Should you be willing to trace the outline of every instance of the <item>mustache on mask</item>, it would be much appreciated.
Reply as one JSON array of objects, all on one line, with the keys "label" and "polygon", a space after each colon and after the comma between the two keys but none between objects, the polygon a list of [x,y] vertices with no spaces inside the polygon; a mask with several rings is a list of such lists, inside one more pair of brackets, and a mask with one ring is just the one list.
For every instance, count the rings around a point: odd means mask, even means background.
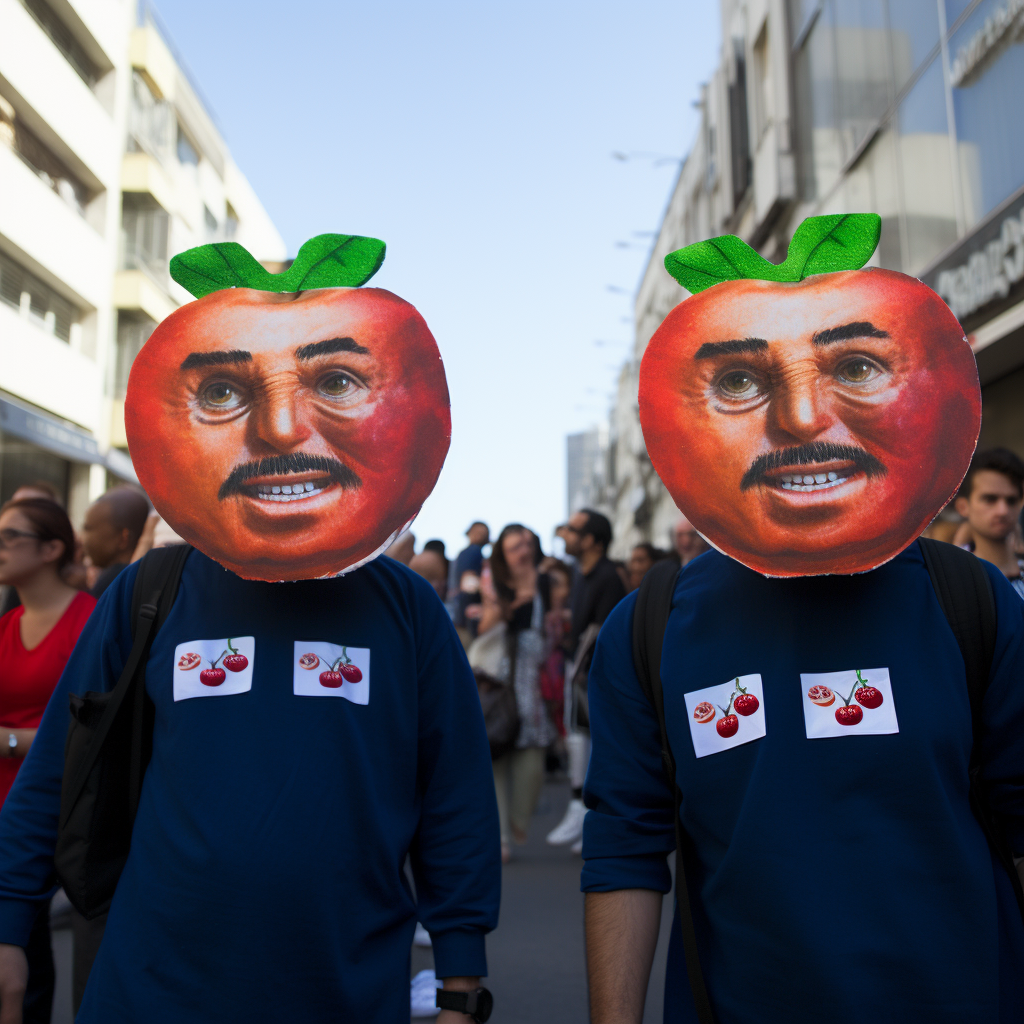
[{"label": "mustache on mask", "polygon": [[769,473],[785,467],[835,461],[850,461],[869,477],[886,475],[887,468],[875,457],[862,448],[830,442],[819,441],[782,449],[758,456],[741,480],[740,487],[742,492],[764,482]]},{"label": "mustache on mask", "polygon": [[234,468],[219,490],[218,498],[222,500],[234,494],[243,494],[249,481],[262,476],[278,476],[311,472],[316,472],[328,477],[343,488],[356,488],[362,485],[360,477],[351,469],[336,459],[299,452],[282,455],[270,456],[256,461],[242,464]]}]

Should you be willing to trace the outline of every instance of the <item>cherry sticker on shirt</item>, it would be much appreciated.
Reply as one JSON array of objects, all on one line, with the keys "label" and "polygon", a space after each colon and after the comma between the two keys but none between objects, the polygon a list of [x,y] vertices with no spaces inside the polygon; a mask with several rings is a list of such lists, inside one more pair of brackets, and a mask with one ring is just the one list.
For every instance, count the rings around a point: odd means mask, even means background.
[{"label": "cherry sticker on shirt", "polygon": [[760,673],[734,677],[728,682],[688,693],[684,695],[695,756],[699,758],[759,739],[766,735],[763,689]]},{"label": "cherry sticker on shirt", "polygon": [[293,675],[293,691],[295,695],[308,696],[339,696],[357,704],[369,704],[370,649],[334,644],[324,641],[295,641],[294,646]]},{"label": "cherry sticker on shirt", "polygon": [[177,646],[174,655],[173,680],[173,695],[175,701],[198,697],[239,694],[251,690],[255,642],[253,636],[187,641]]},{"label": "cherry sticker on shirt", "polygon": [[856,669],[832,673],[800,674],[806,735],[808,739],[841,736],[899,733],[888,668],[875,669]]}]

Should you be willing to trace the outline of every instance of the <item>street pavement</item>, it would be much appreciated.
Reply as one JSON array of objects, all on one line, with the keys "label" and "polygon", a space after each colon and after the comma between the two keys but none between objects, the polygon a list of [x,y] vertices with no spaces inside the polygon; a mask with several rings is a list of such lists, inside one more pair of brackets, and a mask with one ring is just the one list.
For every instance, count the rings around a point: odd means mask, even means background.
[{"label": "street pavement", "polygon": [[[545,786],[526,846],[514,849],[515,859],[504,868],[501,911],[498,929],[487,938],[487,955],[490,974],[485,983],[494,995],[495,1009],[491,1019],[494,1024],[537,1024],[542,1021],[557,1021],[561,1024],[585,1024],[588,1020],[583,931],[583,897],[578,888],[582,859],[564,847],[549,847],[543,838],[561,819],[570,798],[568,783],[554,782]],[[673,897],[668,895],[663,906],[662,927],[645,1010],[644,1024],[661,1024],[665,961]],[[430,951],[413,947],[412,973],[433,966]]]},{"label": "street pavement", "polygon": [[[550,782],[544,787],[537,813],[531,824],[528,844],[515,850],[515,859],[504,868],[501,913],[498,929],[488,937],[487,952],[490,974],[485,983],[495,996],[494,1024],[537,1024],[542,1021],[557,1021],[561,1024],[585,1024],[588,1020],[583,937],[583,897],[578,888],[582,860],[566,847],[549,847],[543,838],[561,819],[571,794],[566,782]],[[71,930],[66,928],[53,931],[53,944],[57,973],[57,985],[52,1024],[73,1024],[71,1005]],[[659,943],[648,993],[644,1024],[661,1024],[665,958],[672,905],[671,894],[665,898]],[[412,947],[412,973],[434,966],[430,950]],[[433,1018],[418,1018],[420,1024]]]}]

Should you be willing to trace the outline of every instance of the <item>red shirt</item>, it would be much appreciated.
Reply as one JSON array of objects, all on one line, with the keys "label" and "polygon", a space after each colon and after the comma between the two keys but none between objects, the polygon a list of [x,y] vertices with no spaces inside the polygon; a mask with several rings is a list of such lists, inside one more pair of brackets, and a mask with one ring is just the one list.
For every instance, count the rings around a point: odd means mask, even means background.
[{"label": "red shirt", "polygon": [[[78,592],[56,624],[36,647],[28,651],[22,643],[20,625],[25,609],[20,606],[0,617],[0,744],[6,746],[8,737],[4,730],[37,728],[47,704],[79,636],[97,600],[85,592]],[[21,757],[10,758],[0,756],[0,807],[4,801],[23,762]]]}]

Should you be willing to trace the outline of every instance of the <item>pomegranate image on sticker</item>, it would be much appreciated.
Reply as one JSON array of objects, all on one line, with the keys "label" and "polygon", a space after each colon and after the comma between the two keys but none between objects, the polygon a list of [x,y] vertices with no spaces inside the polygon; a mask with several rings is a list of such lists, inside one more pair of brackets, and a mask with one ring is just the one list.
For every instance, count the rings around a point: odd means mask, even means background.
[{"label": "pomegranate image on sticker", "polygon": [[808,698],[815,704],[822,707],[827,707],[832,705],[835,701],[835,694],[828,686],[817,685],[810,688],[807,694]]},{"label": "pomegranate image on sticker", "polygon": [[320,663],[320,658],[314,653],[308,652],[300,656],[298,663],[299,667],[308,670],[316,669]]},{"label": "pomegranate image on sticker", "polygon": [[693,713],[693,718],[699,723],[706,724],[715,718],[715,708],[709,701],[702,701],[695,706]]},{"label": "pomegranate image on sticker", "polygon": [[183,671],[187,671],[195,669],[200,665],[202,660],[199,654],[192,652],[188,652],[181,656],[177,664],[177,668]]}]

